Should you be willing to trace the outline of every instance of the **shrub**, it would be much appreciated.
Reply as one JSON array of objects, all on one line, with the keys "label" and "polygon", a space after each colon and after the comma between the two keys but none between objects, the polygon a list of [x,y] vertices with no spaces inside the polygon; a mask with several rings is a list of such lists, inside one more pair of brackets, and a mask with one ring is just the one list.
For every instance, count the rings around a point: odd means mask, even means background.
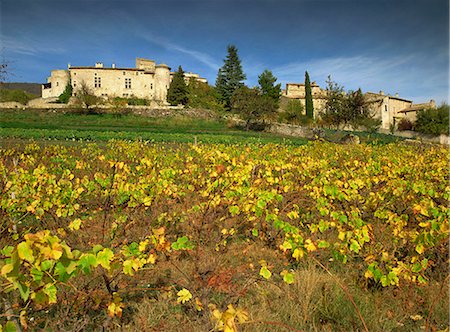
[{"label": "shrub", "polygon": [[[132,112],[131,108],[127,108],[127,104],[128,100],[129,99],[116,97],[116,98],[111,99],[109,103],[110,103],[111,107],[109,110],[110,115],[111,114],[115,117],[120,117],[131,114]],[[141,99],[136,99],[139,100]]]},{"label": "shrub", "polygon": [[0,92],[0,102],[17,102],[26,105],[29,101],[33,99],[38,98],[38,96],[26,92],[22,90],[11,90],[1,89]]},{"label": "shrub", "polygon": [[365,130],[370,133],[374,133],[377,132],[382,123],[381,119],[377,118],[365,117],[360,119],[355,123],[358,125],[364,128],[364,130]]},{"label": "shrub", "polygon": [[292,99],[287,102],[285,111],[279,114],[279,121],[294,124],[305,125],[311,123],[312,119],[308,117],[304,114],[304,107],[300,100]]},{"label": "shrub", "polygon": [[444,104],[439,107],[435,109],[431,108],[423,110],[418,111],[417,115],[417,119],[415,125],[415,130],[422,133],[427,134],[436,135],[445,134],[449,135],[449,105]]},{"label": "shrub", "polygon": [[407,118],[402,118],[399,122],[397,126],[398,130],[401,131],[412,130],[413,128],[413,123]]},{"label": "shrub", "polygon": [[72,95],[73,89],[71,83],[69,82],[66,86],[64,91],[58,98],[58,102],[61,103],[67,104],[69,101]]},{"label": "shrub", "polygon": [[124,106],[128,105],[133,106],[148,106],[151,104],[150,103],[147,99],[139,98],[132,96],[134,97],[126,98],[118,97],[114,97],[110,102],[112,105],[121,104]]}]

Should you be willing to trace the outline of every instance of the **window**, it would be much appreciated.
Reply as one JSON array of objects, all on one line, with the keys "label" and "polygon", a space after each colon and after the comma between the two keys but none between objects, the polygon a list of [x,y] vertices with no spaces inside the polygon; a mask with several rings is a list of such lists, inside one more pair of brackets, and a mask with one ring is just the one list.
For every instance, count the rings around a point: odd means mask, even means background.
[{"label": "window", "polygon": [[101,78],[99,77],[94,77],[94,87],[96,88],[100,88],[101,86]]},{"label": "window", "polygon": [[56,86],[59,86],[59,82],[56,82]]},{"label": "window", "polygon": [[150,84],[150,89],[153,89],[153,83]]},{"label": "window", "polygon": [[127,89],[131,89],[131,78],[125,78],[125,88]]},{"label": "window", "polygon": [[386,104],[385,106],[385,110],[387,113],[388,109],[388,106]]}]

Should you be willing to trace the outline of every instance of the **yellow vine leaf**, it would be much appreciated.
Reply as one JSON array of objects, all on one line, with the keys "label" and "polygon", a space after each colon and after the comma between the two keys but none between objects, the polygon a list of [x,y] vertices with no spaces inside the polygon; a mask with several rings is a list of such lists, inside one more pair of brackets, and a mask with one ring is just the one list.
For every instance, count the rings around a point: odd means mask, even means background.
[{"label": "yellow vine leaf", "polygon": [[190,291],[184,288],[177,293],[178,297],[177,302],[180,303],[184,304],[184,303],[189,301],[192,299],[192,295]]},{"label": "yellow vine leaf", "polygon": [[17,251],[20,259],[25,260],[31,263],[33,263],[35,259],[33,254],[33,250],[30,247],[28,243],[29,242],[21,242],[17,247]]},{"label": "yellow vine leaf", "polygon": [[310,252],[315,251],[317,249],[314,243],[309,239],[308,238],[305,242],[305,247],[309,253]]},{"label": "yellow vine leaf", "polygon": [[302,249],[298,248],[296,248],[291,256],[297,260],[301,259],[304,255],[304,253]]},{"label": "yellow vine leaf", "polygon": [[79,230],[81,226],[82,221],[80,220],[82,219],[78,218],[69,223],[69,229],[73,231],[75,230]]},{"label": "yellow vine leaf", "polygon": [[121,302],[122,300],[115,292],[113,295],[113,302],[112,302],[109,304],[107,309],[108,313],[109,316],[112,317],[116,316],[121,317],[122,315],[122,309],[124,308],[124,304]]}]

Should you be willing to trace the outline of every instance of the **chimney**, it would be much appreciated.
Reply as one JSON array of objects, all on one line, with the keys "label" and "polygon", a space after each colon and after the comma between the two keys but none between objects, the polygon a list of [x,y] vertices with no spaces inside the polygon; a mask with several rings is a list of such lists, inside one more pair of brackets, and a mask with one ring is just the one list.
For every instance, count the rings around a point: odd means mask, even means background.
[{"label": "chimney", "polygon": [[379,93],[380,95],[384,95],[384,91],[380,90]]},{"label": "chimney", "polygon": [[96,62],[95,64],[95,68],[103,68],[103,63],[101,62]]},{"label": "chimney", "polygon": [[397,97],[398,99],[399,95],[398,93],[397,93],[395,93],[395,97]]},{"label": "chimney", "polygon": [[430,101],[430,105],[432,108],[436,108],[436,104],[434,99],[431,99]]},{"label": "chimney", "polygon": [[69,62],[68,64],[68,69],[72,68],[71,67],[71,64]]},{"label": "chimney", "polygon": [[112,68],[115,69],[116,67],[115,63],[112,63]]}]

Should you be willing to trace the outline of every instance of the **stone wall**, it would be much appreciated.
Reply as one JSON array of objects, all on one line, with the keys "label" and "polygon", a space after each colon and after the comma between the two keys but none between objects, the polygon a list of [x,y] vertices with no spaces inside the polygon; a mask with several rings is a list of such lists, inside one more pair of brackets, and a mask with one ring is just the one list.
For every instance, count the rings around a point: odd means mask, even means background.
[{"label": "stone wall", "polygon": [[24,108],[28,107],[18,102],[0,102],[0,108],[4,108],[8,109],[15,108],[21,108],[26,109]]},{"label": "stone wall", "polygon": [[[267,132],[288,136],[295,137],[300,137],[309,139],[313,139],[317,138],[317,133],[321,130],[312,128],[294,125],[277,123],[271,123],[266,129]],[[400,137],[407,138],[411,141],[432,143],[445,145],[450,146],[450,137],[446,135],[434,136],[426,135],[412,131],[395,131],[394,136]],[[378,132],[385,134],[390,134],[390,132],[382,129]],[[349,127],[345,131],[352,131]]]},{"label": "stone wall", "polygon": [[305,138],[312,139],[314,138],[314,134],[312,129],[311,128],[294,125],[277,123],[273,123],[268,126],[265,130],[266,131],[272,133],[288,136]]},{"label": "stone wall", "polygon": [[[395,131],[393,135],[398,136],[405,138],[413,139],[418,141],[422,141],[431,143],[435,143],[445,145],[450,145],[450,137],[447,135],[442,135],[436,136],[428,135],[420,133],[413,131]],[[382,132],[387,134],[388,132],[379,130]]]}]

